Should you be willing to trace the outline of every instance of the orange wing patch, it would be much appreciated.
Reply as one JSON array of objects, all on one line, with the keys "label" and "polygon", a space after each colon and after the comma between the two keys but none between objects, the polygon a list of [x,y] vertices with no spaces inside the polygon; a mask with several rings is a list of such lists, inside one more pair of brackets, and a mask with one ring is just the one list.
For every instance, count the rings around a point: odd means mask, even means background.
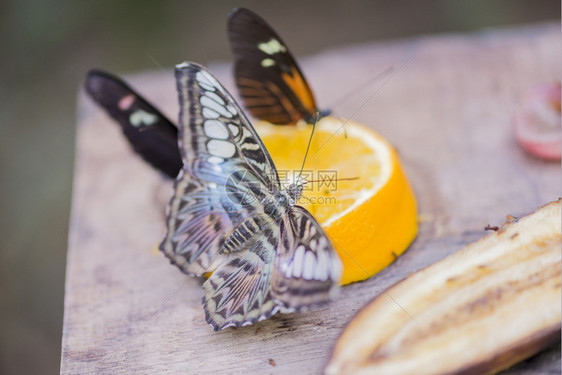
[{"label": "orange wing patch", "polygon": [[294,65],[291,69],[291,74],[283,73],[282,78],[284,81],[291,89],[296,95],[308,111],[312,114],[316,111],[316,107],[314,97],[310,88]]}]

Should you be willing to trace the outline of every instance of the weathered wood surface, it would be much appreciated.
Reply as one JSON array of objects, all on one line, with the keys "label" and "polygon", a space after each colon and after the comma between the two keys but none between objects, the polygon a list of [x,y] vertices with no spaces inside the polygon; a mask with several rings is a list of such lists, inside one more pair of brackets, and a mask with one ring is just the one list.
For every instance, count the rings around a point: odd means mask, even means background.
[{"label": "weathered wood surface", "polygon": [[[79,108],[76,170],[67,269],[61,374],[195,373],[199,374],[319,374],[340,331],[361,306],[406,275],[441,258],[485,234],[486,224],[501,225],[506,214],[519,216],[561,196],[560,163],[538,161],[524,153],[514,141],[510,118],[525,90],[535,84],[560,78],[561,54],[560,24],[458,35],[426,37],[391,43],[367,44],[335,49],[301,60],[322,108],[336,102],[341,96],[390,66],[398,67],[409,58],[409,62],[380,89],[382,79],[335,107],[336,114],[371,126],[396,146],[417,194],[420,214],[424,217],[417,240],[398,261],[370,280],[344,287],[340,298],[327,306],[301,315],[279,315],[258,325],[216,333],[206,324],[200,302],[202,295],[199,281],[184,275],[155,250],[164,232],[164,211],[172,186],[132,153],[118,129],[103,112],[82,95]],[[177,118],[177,100],[171,70],[130,76],[130,82],[172,118]],[[555,348],[506,372],[511,374],[560,373],[560,347]],[[229,89],[233,87],[230,66],[218,63],[210,67]]]}]

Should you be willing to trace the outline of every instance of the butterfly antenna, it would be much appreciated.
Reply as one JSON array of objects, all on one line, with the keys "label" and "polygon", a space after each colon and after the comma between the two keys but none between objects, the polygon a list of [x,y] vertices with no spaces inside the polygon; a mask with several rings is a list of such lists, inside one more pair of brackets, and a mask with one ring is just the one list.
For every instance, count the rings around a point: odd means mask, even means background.
[{"label": "butterfly antenna", "polygon": [[381,89],[385,87],[385,85],[395,77],[412,59],[414,55],[410,55],[399,67],[397,70],[392,70],[392,74],[386,79],[384,81],[377,89],[364,101],[340,127],[334,131],[332,135],[325,140],[323,144],[318,147],[315,154],[311,156],[315,156],[337,133],[343,128],[345,128],[346,123],[352,119]]},{"label": "butterfly antenna", "polygon": [[[369,86],[375,81],[379,79],[385,75],[394,71],[394,67],[392,66],[388,68],[372,77],[363,83],[355,87],[335,101],[329,108],[334,108],[340,105],[364,89]],[[344,138],[348,139],[347,130],[345,126],[345,122],[338,116],[336,116],[340,121],[344,125],[342,125],[344,133]]]},{"label": "butterfly antenna", "polygon": [[344,119],[343,119],[340,117],[338,117],[339,121],[343,124],[344,135],[344,139],[348,140],[347,139],[348,137],[347,132],[347,128],[345,127],[345,123]]},{"label": "butterfly antenna", "polygon": [[[343,181],[352,181],[360,179],[359,175],[355,177],[352,177],[336,178],[332,180],[328,180],[330,181],[334,181],[336,182]],[[303,184],[318,182],[326,182],[326,179],[319,179],[317,180],[309,180],[304,182]]]},{"label": "butterfly antenna", "polygon": [[315,118],[313,123],[312,130],[308,143],[303,161],[300,172],[299,173],[297,181],[300,181],[305,164],[310,147],[315,129],[317,123],[319,118],[319,112],[316,112]]},{"label": "butterfly antenna", "polygon": [[375,81],[381,78],[385,75],[393,72],[396,69],[392,66],[388,68],[372,77],[363,83],[355,87],[335,101],[329,108],[334,108],[340,105],[349,99],[353,96],[357,94],[367,87],[371,85]]}]

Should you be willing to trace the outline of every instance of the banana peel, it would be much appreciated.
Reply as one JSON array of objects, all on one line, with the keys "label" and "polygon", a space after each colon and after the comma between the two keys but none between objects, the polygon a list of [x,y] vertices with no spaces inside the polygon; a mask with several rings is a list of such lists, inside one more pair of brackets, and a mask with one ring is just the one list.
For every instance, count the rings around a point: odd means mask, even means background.
[{"label": "banana peel", "polygon": [[561,240],[561,200],[539,208],[535,213],[506,223],[498,230],[426,268],[412,274],[377,297],[358,312],[339,337],[324,372],[325,375],[355,374],[493,374],[522,360],[559,341],[561,332]]}]

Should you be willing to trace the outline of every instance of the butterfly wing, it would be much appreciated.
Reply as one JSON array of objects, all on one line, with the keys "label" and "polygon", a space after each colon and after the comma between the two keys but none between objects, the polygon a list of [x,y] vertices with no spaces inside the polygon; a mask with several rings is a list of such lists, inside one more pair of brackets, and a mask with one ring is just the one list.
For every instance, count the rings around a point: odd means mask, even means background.
[{"label": "butterfly wing", "polygon": [[230,260],[215,271],[212,275],[203,285],[205,292],[203,303],[207,322],[216,330],[222,329],[232,326],[242,326],[252,324],[268,318],[278,312],[280,308],[271,298],[270,289],[270,280],[278,235],[260,236],[255,242],[242,251],[237,252]]},{"label": "butterfly wing", "polygon": [[206,68],[194,63],[184,63],[176,66],[176,80],[178,88],[180,105],[180,126],[179,130],[180,150],[186,171],[199,179],[225,185],[233,174],[241,174],[248,180],[243,186],[260,189],[263,193],[280,189],[279,179],[273,162],[264,145],[252,126],[230,94]]},{"label": "butterfly wing", "polygon": [[279,183],[274,164],[254,130],[230,95],[206,69],[196,64],[185,63],[175,68],[180,102],[180,120],[179,137],[184,167],[176,181],[174,194],[168,206],[167,231],[160,248],[170,260],[188,274],[200,275],[212,271],[226,260],[226,256],[219,254],[221,247],[237,225],[253,215],[264,215],[258,204],[271,190],[279,189]]},{"label": "butterfly wing", "polygon": [[[341,273],[341,266],[327,238],[316,221],[302,208],[294,207],[286,214],[281,225],[264,212],[264,200],[280,189],[278,176],[270,156],[252,127],[230,95],[206,69],[192,62],[176,66],[176,76],[180,100],[180,120],[179,137],[184,167],[176,182],[176,190],[169,207],[168,232],[161,248],[176,264],[186,264],[188,272],[195,268],[214,272],[204,284],[205,294],[203,301],[207,321],[217,330],[232,326],[244,326],[269,317],[280,310],[286,311],[295,310],[324,301],[332,297]],[[222,254],[221,250],[226,238],[249,217],[259,220],[258,232],[242,241],[235,251]],[[251,193],[257,199],[247,202],[230,193]],[[299,274],[297,264],[304,261]],[[314,256],[314,261],[309,261],[309,253]],[[319,272],[315,266],[323,267]]]},{"label": "butterfly wing", "polygon": [[172,178],[176,177],[182,166],[177,140],[178,136],[178,129],[174,124],[123,81],[109,73],[97,70],[91,70],[87,76],[85,84],[86,90],[90,97],[100,105],[114,120],[118,122],[125,136],[136,153],[151,165]]},{"label": "butterfly wing", "polygon": [[195,178],[182,170],[178,176],[175,185],[174,194],[168,206],[167,219],[167,233],[160,246],[161,251],[176,265],[185,273],[196,276],[201,276],[216,269],[220,264],[226,262],[226,256],[218,253],[234,226],[233,222],[242,221],[247,215],[247,211],[243,206],[235,203],[219,189],[218,185],[206,183]]},{"label": "butterfly wing", "polygon": [[[168,209],[167,234],[160,248],[170,259],[186,272],[199,275],[203,272],[214,271],[204,285],[206,293],[203,301],[207,320],[215,329],[248,324],[269,317],[279,309],[269,296],[269,283],[278,235],[275,231],[275,226],[263,212],[262,199],[280,188],[275,166],[257,134],[230,95],[206,69],[194,63],[185,63],[176,66],[176,76],[180,102],[180,121],[179,136],[184,169],[176,181],[175,192]],[[222,255],[220,251],[226,239],[236,227],[250,216],[262,218],[263,228],[269,235],[254,237],[232,253]],[[247,195],[254,196],[254,200],[243,200]]]},{"label": "butterfly wing", "polygon": [[234,10],[230,15],[228,21],[228,33],[232,50],[235,57],[235,80],[246,107],[254,117],[276,124],[295,124],[302,119],[309,123],[313,121],[317,109],[314,96],[298,65],[286,46],[277,33],[258,15],[247,9],[240,8]]},{"label": "butterfly wing", "polygon": [[300,310],[306,307],[322,303],[332,299],[337,295],[342,271],[342,266],[339,258],[324,231],[310,213],[300,206],[293,206],[280,225],[280,234],[278,248],[271,280],[271,294],[276,303],[287,309]]}]

